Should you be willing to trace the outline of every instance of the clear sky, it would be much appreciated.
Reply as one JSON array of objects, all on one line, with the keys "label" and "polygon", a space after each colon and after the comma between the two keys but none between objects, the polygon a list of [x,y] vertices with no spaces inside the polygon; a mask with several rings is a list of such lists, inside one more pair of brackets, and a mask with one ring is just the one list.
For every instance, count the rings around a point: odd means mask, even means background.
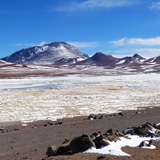
[{"label": "clear sky", "polygon": [[145,56],[151,57],[160,55],[160,0],[0,0],[0,58],[7,56],[21,49],[43,44],[49,42],[68,42],[79,49],[79,50],[93,56],[98,51],[116,56],[132,55],[136,53]]}]

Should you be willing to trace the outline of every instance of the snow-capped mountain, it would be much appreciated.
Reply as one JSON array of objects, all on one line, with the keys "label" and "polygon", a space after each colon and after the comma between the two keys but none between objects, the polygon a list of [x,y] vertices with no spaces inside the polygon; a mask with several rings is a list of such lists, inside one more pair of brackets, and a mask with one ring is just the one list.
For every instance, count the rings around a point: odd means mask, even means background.
[{"label": "snow-capped mountain", "polygon": [[70,59],[74,59],[75,63],[78,59],[80,59],[84,60],[88,58],[88,55],[81,52],[79,50],[72,46],[64,42],[51,42],[53,43],[49,43],[42,45],[44,46],[37,46],[25,49],[23,49],[14,53],[11,55],[1,59],[8,62],[24,64],[58,64],[58,62],[64,63],[68,61]]},{"label": "snow-capped mountain", "polygon": [[126,66],[130,65],[134,65],[141,64],[144,62],[142,60],[144,59],[139,59],[139,58],[132,56],[134,57],[130,56],[128,57],[121,58],[117,61],[116,65],[128,65]]}]

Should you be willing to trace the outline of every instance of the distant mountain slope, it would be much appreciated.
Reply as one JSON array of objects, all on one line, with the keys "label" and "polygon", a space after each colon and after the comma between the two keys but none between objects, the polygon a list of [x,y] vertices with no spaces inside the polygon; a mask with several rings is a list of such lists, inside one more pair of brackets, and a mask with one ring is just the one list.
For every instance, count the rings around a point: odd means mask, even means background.
[{"label": "distant mountain slope", "polygon": [[114,66],[116,62],[118,59],[119,58],[116,58],[110,55],[106,55],[100,52],[97,52],[96,54],[86,60],[79,62],[77,63],[80,64],[88,64],[92,65],[105,66]]},{"label": "distant mountain slope", "polygon": [[11,65],[13,64],[2,60],[0,60],[0,66]]},{"label": "distant mountain slope", "polygon": [[23,49],[14,53],[13,54],[1,59],[8,62],[26,64],[56,64],[60,61],[64,63],[69,59],[81,59],[83,60],[88,58],[88,55],[84,54],[74,47],[64,42],[51,42],[53,43],[49,43],[42,46],[37,46],[25,49]]},{"label": "distant mountain slope", "polygon": [[145,62],[153,64],[153,63],[156,64],[160,64],[160,56],[156,57],[155,57],[147,59]]}]

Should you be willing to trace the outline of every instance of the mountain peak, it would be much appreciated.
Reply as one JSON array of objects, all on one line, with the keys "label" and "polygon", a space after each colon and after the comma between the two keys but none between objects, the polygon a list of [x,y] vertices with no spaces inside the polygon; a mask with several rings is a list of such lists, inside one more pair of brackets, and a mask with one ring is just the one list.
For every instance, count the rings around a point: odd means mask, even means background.
[{"label": "mountain peak", "polygon": [[41,46],[37,46],[25,49],[18,51],[7,57],[1,59],[10,62],[16,63],[31,64],[55,64],[62,59],[66,60],[67,59],[75,59],[80,58],[85,59],[89,56],[81,52],[77,49],[69,44],[65,42],[49,42],[51,43],[47,43]]},{"label": "mountain peak", "polygon": [[138,54],[134,54],[133,57],[134,58],[139,60],[146,59],[144,58]]},{"label": "mountain peak", "polygon": [[104,54],[101,52],[97,52],[97,53],[90,58],[90,59],[92,62],[93,63],[97,64],[95,65],[106,66],[113,66],[117,60],[117,58],[113,57],[114,56]]}]

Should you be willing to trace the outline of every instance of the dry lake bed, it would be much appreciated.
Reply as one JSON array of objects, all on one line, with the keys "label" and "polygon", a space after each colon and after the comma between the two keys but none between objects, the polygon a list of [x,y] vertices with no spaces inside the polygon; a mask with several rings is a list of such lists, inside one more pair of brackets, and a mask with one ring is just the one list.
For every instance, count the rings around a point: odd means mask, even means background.
[{"label": "dry lake bed", "polygon": [[61,77],[57,77],[43,78],[43,77],[19,79],[0,79],[0,123],[7,122],[20,121],[24,122],[42,120],[50,119],[51,120],[55,120],[59,118],[68,117],[87,115],[94,113],[96,114],[101,113],[111,113],[116,112],[120,110],[125,110],[136,109],[137,107],[154,106],[160,106],[160,74],[156,74],[152,73],[152,74],[121,75],[115,76],[98,76],[76,75],[65,76]]}]

